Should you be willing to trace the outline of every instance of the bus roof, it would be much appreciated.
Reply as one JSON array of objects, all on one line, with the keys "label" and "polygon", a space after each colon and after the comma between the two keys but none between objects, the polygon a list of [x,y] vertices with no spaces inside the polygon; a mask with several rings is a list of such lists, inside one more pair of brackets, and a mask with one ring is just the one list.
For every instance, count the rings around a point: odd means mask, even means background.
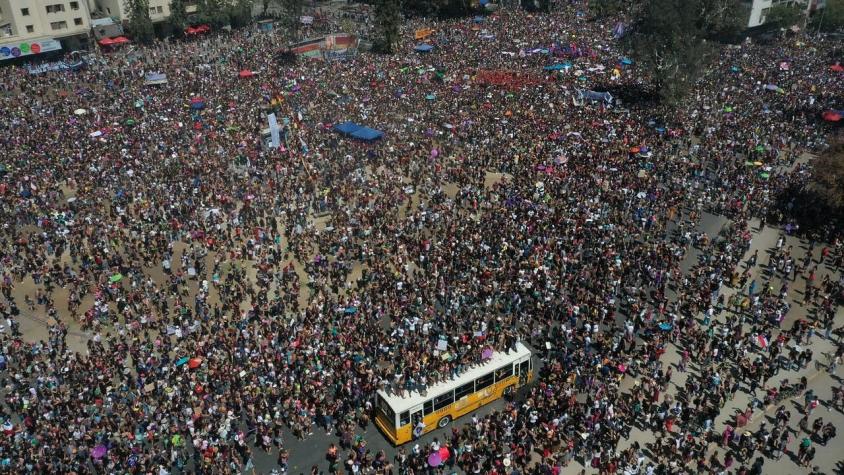
[{"label": "bus roof", "polygon": [[516,349],[508,354],[504,352],[494,352],[492,356],[481,365],[464,372],[456,378],[444,381],[429,387],[425,396],[417,391],[411,392],[408,397],[403,398],[398,394],[388,394],[381,389],[377,392],[389,405],[396,414],[406,411],[446,392],[476,379],[492,371],[531,355],[531,351],[522,342],[517,342]]}]

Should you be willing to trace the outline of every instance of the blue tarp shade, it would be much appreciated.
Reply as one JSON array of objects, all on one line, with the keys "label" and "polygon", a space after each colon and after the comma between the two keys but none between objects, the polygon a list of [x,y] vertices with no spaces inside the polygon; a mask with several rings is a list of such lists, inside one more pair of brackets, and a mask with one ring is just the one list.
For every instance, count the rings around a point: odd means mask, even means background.
[{"label": "blue tarp shade", "polygon": [[360,140],[369,141],[373,141],[383,137],[384,133],[380,131],[367,127],[356,124],[352,122],[344,122],[335,126],[335,130],[341,133]]},{"label": "blue tarp shade", "polygon": [[429,52],[433,50],[433,46],[428,44],[418,44],[414,49],[415,51],[420,52]]},{"label": "blue tarp shade", "polygon": [[473,20],[476,23],[480,23],[484,22],[485,18],[482,16],[475,16]]},{"label": "blue tarp shade", "polygon": [[166,74],[154,72],[150,73],[146,73],[144,79],[144,83],[147,85],[159,84],[163,84],[167,82],[167,78]]},{"label": "blue tarp shade", "polygon": [[613,98],[611,94],[607,92],[599,92],[590,90],[588,91],[579,91],[579,95],[581,100],[586,99],[593,101],[602,101],[606,103],[611,103]]}]

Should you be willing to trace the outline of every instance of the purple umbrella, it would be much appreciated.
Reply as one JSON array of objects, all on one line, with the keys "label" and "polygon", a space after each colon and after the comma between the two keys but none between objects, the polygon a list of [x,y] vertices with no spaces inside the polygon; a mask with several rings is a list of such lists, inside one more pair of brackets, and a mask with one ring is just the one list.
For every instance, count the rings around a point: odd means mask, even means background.
[{"label": "purple umbrella", "polygon": [[103,445],[98,445],[92,450],[91,454],[92,458],[96,459],[100,459],[106,454],[108,449]]},{"label": "purple umbrella", "polygon": [[430,454],[427,460],[429,465],[432,467],[436,467],[440,465],[442,463],[442,459],[439,453],[435,452]]},{"label": "purple umbrella", "polygon": [[493,350],[490,348],[485,348],[482,352],[482,359],[489,359],[491,358],[493,354]]}]

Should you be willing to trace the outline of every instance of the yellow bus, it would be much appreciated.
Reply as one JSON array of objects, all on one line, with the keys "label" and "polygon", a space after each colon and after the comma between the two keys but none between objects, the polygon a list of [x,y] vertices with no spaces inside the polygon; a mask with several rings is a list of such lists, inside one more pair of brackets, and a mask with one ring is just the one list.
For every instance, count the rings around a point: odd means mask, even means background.
[{"label": "yellow bus", "polygon": [[425,395],[415,391],[403,397],[399,394],[389,394],[381,389],[377,393],[377,406],[375,423],[388,439],[395,445],[404,444],[432,430],[445,427],[453,420],[475,410],[508,394],[531,381],[533,377],[532,353],[524,344],[517,343],[515,351],[505,352],[495,352],[480,365],[465,372],[456,378],[435,384],[427,389]]}]

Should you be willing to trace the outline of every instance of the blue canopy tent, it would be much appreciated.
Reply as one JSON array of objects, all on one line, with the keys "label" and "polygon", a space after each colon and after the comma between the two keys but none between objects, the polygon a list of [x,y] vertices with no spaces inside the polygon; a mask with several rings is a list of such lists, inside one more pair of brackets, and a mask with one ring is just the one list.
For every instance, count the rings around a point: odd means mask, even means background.
[{"label": "blue canopy tent", "polygon": [[572,64],[568,62],[564,62],[566,63],[557,63],[549,66],[545,66],[543,69],[547,71],[554,71],[559,70],[568,69],[572,67]]},{"label": "blue canopy tent", "polygon": [[384,133],[381,131],[350,122],[346,122],[335,125],[334,129],[345,135],[364,141],[373,141],[383,137]]},{"label": "blue canopy tent", "polygon": [[433,46],[429,44],[427,44],[421,43],[423,44],[419,44],[413,49],[416,51],[425,53],[430,52],[433,50]]}]

